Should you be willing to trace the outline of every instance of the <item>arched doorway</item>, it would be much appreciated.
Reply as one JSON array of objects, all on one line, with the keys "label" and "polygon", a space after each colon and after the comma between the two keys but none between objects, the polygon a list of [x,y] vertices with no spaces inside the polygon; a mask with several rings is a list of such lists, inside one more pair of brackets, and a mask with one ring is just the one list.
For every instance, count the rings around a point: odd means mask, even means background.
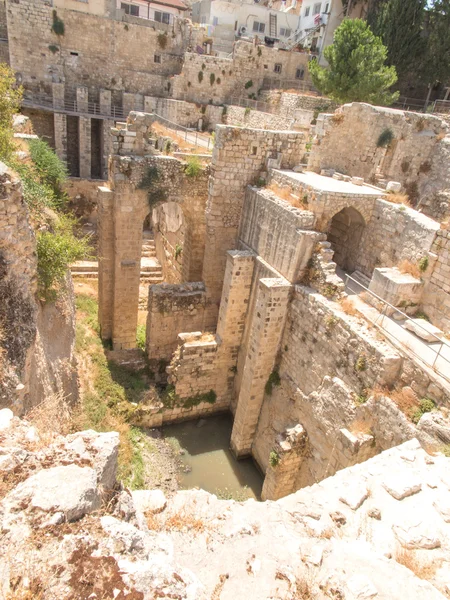
[{"label": "arched doorway", "polygon": [[328,239],[334,252],[333,261],[345,271],[350,272],[356,270],[359,247],[363,231],[365,226],[365,222],[362,216],[357,210],[352,207],[346,207],[333,216],[329,228]]}]

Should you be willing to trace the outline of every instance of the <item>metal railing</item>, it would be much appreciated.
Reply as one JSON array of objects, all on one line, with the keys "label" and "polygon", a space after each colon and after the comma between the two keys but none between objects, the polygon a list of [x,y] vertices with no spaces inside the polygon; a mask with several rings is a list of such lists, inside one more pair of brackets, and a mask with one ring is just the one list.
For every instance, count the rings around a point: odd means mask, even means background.
[{"label": "metal railing", "polygon": [[432,104],[433,108],[433,112],[443,114],[450,113],[450,100],[437,100]]},{"label": "metal railing", "polygon": [[[412,321],[413,319],[405,313],[382,298],[372,291],[359,281],[347,274],[345,275],[345,288],[357,293],[359,293],[347,283],[351,281],[364,290],[364,293],[368,293],[379,303],[383,305],[382,311],[375,305],[375,309],[380,313],[374,321],[365,316],[370,322],[381,330],[385,336],[396,341],[397,344],[411,352],[419,359],[434,370],[438,375],[450,383],[450,360],[442,355],[443,348],[447,348],[450,356],[450,343],[432,333],[414,320],[414,326],[426,332],[427,336],[432,336],[435,340],[432,344],[439,343],[438,349],[428,344],[426,347],[434,353],[434,358],[430,364],[423,355],[417,354],[411,346],[406,344],[383,326],[383,322],[385,318],[389,318],[388,310],[396,313],[402,316],[405,321]],[[438,369],[436,365],[438,359],[444,361],[448,364],[448,368],[444,369]],[[414,333],[406,329],[407,333]]]},{"label": "metal railing", "polygon": [[303,91],[307,91],[315,93],[318,97],[319,94],[313,85],[301,80],[297,79],[288,79],[273,77],[264,77],[262,85],[262,90],[279,89],[293,89]]},{"label": "metal railing", "polygon": [[212,150],[214,144],[212,136],[209,136],[197,131],[178,124],[167,119],[156,113],[152,113],[155,115],[157,121],[172,131],[177,132],[178,136],[186,142],[200,148]]},{"label": "metal railing", "polygon": [[92,102],[77,102],[77,100],[64,99],[62,102],[53,102],[47,98],[36,96],[33,99],[23,98],[22,105],[26,107],[37,107],[57,112],[59,111],[76,115],[84,115],[94,117],[98,117],[115,119],[124,118],[124,111],[122,107],[112,105],[109,110],[101,108],[100,104]]}]

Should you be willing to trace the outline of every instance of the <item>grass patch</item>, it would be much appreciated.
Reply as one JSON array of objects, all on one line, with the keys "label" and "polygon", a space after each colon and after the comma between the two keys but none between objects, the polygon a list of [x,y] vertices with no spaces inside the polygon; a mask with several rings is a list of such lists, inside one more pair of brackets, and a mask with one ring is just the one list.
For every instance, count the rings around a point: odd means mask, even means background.
[{"label": "grass patch", "polygon": [[278,371],[274,370],[269,376],[269,377],[265,385],[265,390],[266,394],[271,395],[273,390],[274,386],[278,387],[280,385],[281,381]]},{"label": "grass patch", "polygon": [[137,326],[136,339],[137,347],[141,349],[143,351],[145,351],[146,343],[146,325],[144,324],[140,324]]}]

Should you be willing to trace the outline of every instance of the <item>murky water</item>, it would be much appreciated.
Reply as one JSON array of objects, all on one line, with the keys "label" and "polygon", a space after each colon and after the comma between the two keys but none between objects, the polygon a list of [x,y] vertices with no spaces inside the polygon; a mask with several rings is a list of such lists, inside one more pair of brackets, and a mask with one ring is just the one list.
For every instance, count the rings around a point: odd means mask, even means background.
[{"label": "murky water", "polygon": [[169,425],[163,428],[163,433],[166,438],[175,438],[178,442],[182,452],[181,459],[188,472],[182,472],[179,477],[181,489],[190,489],[198,487],[221,497],[242,500],[248,498],[260,499],[263,480],[262,476],[252,459],[236,460],[229,448],[232,426],[232,418],[228,415],[220,415],[205,419]]}]

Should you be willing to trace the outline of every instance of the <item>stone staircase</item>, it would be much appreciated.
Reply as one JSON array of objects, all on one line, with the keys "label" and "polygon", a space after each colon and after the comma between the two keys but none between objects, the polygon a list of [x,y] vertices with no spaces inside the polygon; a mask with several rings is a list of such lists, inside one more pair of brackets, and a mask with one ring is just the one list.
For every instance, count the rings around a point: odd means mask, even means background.
[{"label": "stone staircase", "polygon": [[[141,282],[150,285],[161,283],[163,282],[163,277],[161,265],[156,257],[156,249],[152,232],[144,231],[143,236],[141,260],[141,267],[140,276]],[[79,261],[71,265],[72,278],[98,278],[98,261]]]}]

